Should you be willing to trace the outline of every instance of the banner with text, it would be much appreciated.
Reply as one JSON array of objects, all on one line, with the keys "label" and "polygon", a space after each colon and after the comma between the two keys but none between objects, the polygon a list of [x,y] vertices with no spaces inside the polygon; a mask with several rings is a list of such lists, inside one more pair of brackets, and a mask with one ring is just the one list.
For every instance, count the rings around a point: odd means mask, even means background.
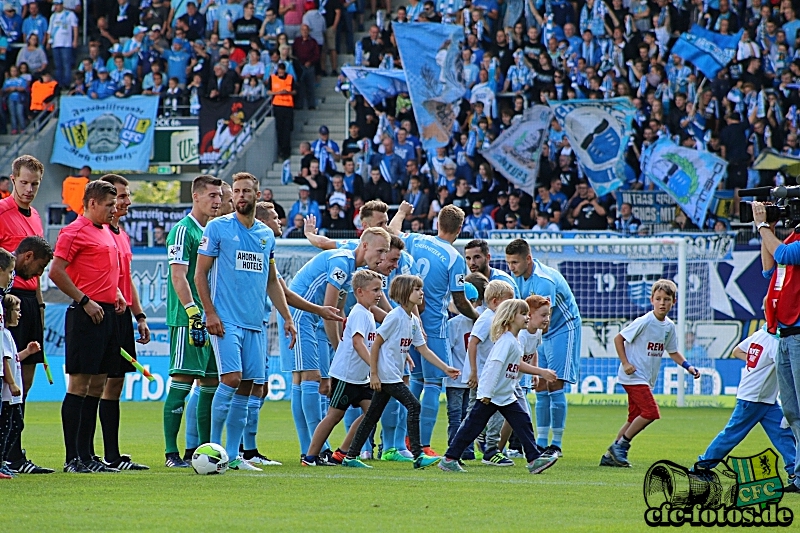
[{"label": "banner with text", "polygon": [[87,165],[96,171],[129,171],[144,172],[148,170],[159,100],[156,96],[135,96],[123,99],[114,97],[98,100],[83,96],[61,97],[58,121],[51,159],[51,163],[56,163],[75,168]]},{"label": "banner with text", "polygon": [[643,223],[651,226],[655,226],[671,224],[675,218],[677,205],[673,199],[666,193],[658,191],[636,191],[629,190],[625,191],[617,191],[617,203],[618,211],[623,203],[627,203],[631,205],[633,215]]}]

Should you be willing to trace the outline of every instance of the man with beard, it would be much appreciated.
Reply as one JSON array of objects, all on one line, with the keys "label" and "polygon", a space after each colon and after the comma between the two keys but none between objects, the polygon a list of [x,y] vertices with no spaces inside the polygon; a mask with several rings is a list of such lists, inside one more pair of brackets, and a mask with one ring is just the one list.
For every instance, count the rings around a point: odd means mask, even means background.
[{"label": "man with beard", "polygon": [[[42,299],[40,277],[45,267],[53,258],[53,251],[43,238],[43,228],[41,218],[32,204],[38,192],[43,176],[44,166],[31,155],[23,155],[13,161],[11,177],[13,192],[0,202],[0,247],[10,251],[16,250],[15,278],[10,294],[20,298],[22,315],[17,326],[8,328],[18,346],[27,346],[29,342],[36,341],[43,347],[44,304]],[[52,469],[40,467],[27,459],[21,445],[21,436],[8,453],[9,468],[16,473],[53,473]],[[44,353],[40,351],[29,356],[22,361],[23,393],[23,402],[33,384],[36,366],[44,361]]]},{"label": "man with beard", "polygon": [[106,113],[98,117],[88,125],[87,142],[88,148],[91,153],[112,153],[120,146],[120,133],[123,123],[119,118],[111,114]]},{"label": "man with beard", "polygon": [[465,258],[470,272],[483,274],[489,281],[498,280],[505,281],[515,289],[515,298],[519,298],[519,290],[513,277],[504,271],[490,266],[491,256],[488,243],[482,239],[473,239],[466,244],[465,249]]},{"label": "man with beard", "polygon": [[284,330],[291,347],[295,344],[296,330],[277,276],[274,258],[275,239],[272,231],[255,218],[255,206],[259,191],[258,181],[252,174],[241,172],[234,175],[232,189],[235,212],[210,221],[206,227],[198,249],[198,256],[194,279],[206,316],[206,324],[217,359],[220,382],[214,395],[211,412],[211,441],[221,445],[223,426],[227,434],[226,452],[233,458],[229,467],[234,470],[261,470],[239,456],[239,447],[247,420],[248,401],[254,381],[265,380],[263,337],[262,333],[265,293],[269,295],[285,322]]}]

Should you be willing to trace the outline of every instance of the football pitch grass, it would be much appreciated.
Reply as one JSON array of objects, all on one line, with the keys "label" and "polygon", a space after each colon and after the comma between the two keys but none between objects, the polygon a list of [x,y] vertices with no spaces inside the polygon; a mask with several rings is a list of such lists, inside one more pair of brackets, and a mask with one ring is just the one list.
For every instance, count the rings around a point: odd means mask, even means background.
[{"label": "football pitch grass", "polygon": [[[23,475],[0,482],[4,522],[18,531],[163,531],[167,532],[244,531],[424,532],[575,531],[621,532],[646,530],[642,484],[646,470],[656,460],[669,459],[688,468],[727,421],[731,410],[716,408],[662,408],[662,417],[635,440],[629,456],[634,469],[598,468],[598,461],[628,413],[620,406],[570,406],[564,441],[564,457],[542,475],[529,475],[521,458],[513,468],[499,468],[468,461],[466,474],[443,473],[437,467],[415,472],[409,463],[370,462],[372,470],[335,467],[301,468],[299,453],[288,402],[268,402],[262,409],[258,447],[284,466],[266,467],[263,473],[230,471],[222,476],[200,476],[184,469],[168,469],[163,466],[162,403],[127,402],[122,405],[121,449],[152,468],[149,472],[81,475],[61,473],[64,457],[59,403],[33,403],[28,406],[24,444],[35,463],[58,469],[56,474],[44,476]],[[738,456],[755,455],[771,445],[759,426],[732,454]],[[442,403],[432,447],[443,454],[446,447],[446,414]],[[781,503],[800,517],[800,495],[787,495]],[[344,432],[339,426],[330,441],[338,445]],[[99,422],[95,447],[102,451]]]}]

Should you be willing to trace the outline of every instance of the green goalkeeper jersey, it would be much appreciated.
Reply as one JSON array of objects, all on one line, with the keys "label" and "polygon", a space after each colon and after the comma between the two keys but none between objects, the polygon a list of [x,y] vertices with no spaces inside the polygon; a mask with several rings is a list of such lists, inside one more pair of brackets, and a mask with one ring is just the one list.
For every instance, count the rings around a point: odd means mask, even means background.
[{"label": "green goalkeeper jersey", "polygon": [[[194,302],[202,313],[203,309],[194,281],[194,277],[197,260],[197,253],[203,235],[204,229],[190,213],[176,224],[170,231],[166,241],[170,271],[173,265],[187,265],[187,278]],[[183,305],[177,295],[170,276],[168,280],[166,326],[188,327],[188,318]]]}]

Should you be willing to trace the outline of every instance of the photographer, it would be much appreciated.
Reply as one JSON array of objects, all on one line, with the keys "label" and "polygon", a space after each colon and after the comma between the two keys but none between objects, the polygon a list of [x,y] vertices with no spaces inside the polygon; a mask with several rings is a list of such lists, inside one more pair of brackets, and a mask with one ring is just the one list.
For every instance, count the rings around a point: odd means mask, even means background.
[{"label": "photographer", "polygon": [[[767,222],[766,206],[762,203],[753,201],[752,206],[754,222],[762,240],[761,253],[764,277],[771,277],[765,307],[768,330],[771,334],[779,333],[780,337],[778,352],[776,357],[777,375],[784,415],[789,423],[796,442],[800,442],[800,304],[800,278],[794,279],[796,274],[800,277],[800,233],[797,229],[782,242],[774,235],[774,224]],[[800,493],[800,461],[796,461],[794,481],[782,489],[782,491]]]}]

